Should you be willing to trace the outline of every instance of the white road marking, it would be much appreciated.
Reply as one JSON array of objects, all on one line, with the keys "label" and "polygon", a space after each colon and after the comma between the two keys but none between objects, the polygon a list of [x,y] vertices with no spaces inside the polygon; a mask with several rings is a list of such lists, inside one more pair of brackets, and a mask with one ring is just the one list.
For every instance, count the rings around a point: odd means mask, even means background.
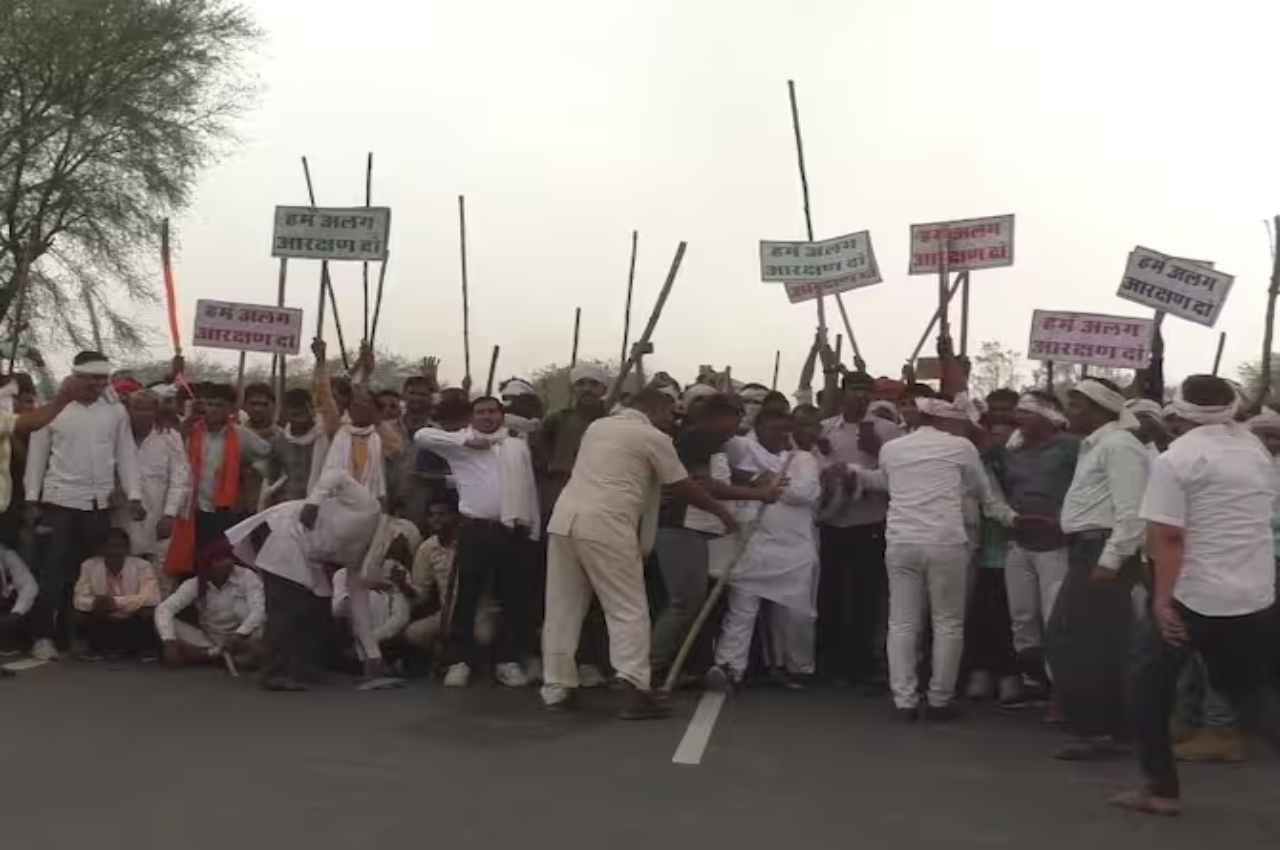
[{"label": "white road marking", "polygon": [[704,693],[698,705],[686,731],[672,759],[673,763],[695,765],[700,764],[717,719],[725,700],[725,694],[709,691]]},{"label": "white road marking", "polygon": [[49,662],[32,658],[26,658],[0,665],[12,672],[21,672],[39,667]]}]

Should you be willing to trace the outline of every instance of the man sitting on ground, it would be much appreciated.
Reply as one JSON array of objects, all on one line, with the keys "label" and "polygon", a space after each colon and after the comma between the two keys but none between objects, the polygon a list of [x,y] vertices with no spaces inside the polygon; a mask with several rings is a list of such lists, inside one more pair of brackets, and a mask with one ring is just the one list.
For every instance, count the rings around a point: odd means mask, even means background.
[{"label": "man sitting on ground", "polygon": [[38,595],[38,584],[24,561],[15,551],[0,544],[0,657],[15,654],[30,643],[30,625],[28,616]]},{"label": "man sitting on ground", "polygon": [[[205,548],[200,554],[196,577],[187,579],[155,611],[155,626],[162,642],[165,662],[175,665],[204,662],[229,654],[237,667],[249,668],[256,665],[261,656],[266,609],[262,580],[253,571],[238,564],[226,539],[219,539]],[[178,615],[192,605],[196,606],[198,626],[176,619]]]},{"label": "man sitting on ground", "polygon": [[94,660],[102,656],[114,657],[140,655],[144,657],[155,655],[155,638],[152,625],[154,610],[160,601],[157,577],[149,561],[129,555],[129,536],[123,529],[113,528],[108,531],[99,555],[83,562],[73,598],[77,633],[85,637],[89,646],[83,660]]}]

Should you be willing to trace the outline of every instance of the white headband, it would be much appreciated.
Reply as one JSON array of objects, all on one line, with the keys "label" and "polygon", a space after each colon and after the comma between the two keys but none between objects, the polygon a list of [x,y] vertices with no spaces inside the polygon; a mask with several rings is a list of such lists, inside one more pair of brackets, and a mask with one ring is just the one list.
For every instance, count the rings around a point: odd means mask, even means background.
[{"label": "white headband", "polygon": [[697,399],[717,394],[718,391],[713,387],[706,384],[699,383],[695,383],[686,388],[683,395],[683,403],[686,405],[692,404]]},{"label": "white headband", "polygon": [[1230,404],[1209,406],[1190,403],[1182,398],[1180,391],[1171,404],[1177,417],[1202,425],[1224,424],[1234,421],[1239,405],[1238,400],[1233,400]]},{"label": "white headband", "polygon": [[98,376],[109,377],[112,371],[110,362],[105,360],[93,360],[83,363],[73,365],[72,370],[74,374],[89,376]]},{"label": "white headband", "polygon": [[918,410],[923,414],[930,417],[960,421],[976,422],[976,418],[965,394],[959,394],[954,402],[948,402],[942,399],[918,397],[915,401]]},{"label": "white headband", "polygon": [[1055,426],[1060,428],[1067,427],[1067,419],[1059,410],[1043,400],[1031,394],[1023,394],[1014,409],[1038,415],[1045,419]]},{"label": "white headband", "polygon": [[1126,402],[1126,408],[1135,415],[1148,415],[1157,418],[1161,418],[1163,411],[1161,405],[1151,399],[1141,398],[1139,399],[1132,399]]},{"label": "white headband", "polygon": [[571,383],[576,383],[582,380],[591,380],[603,385],[608,385],[604,371],[598,367],[588,364],[579,364],[571,369],[570,373]]},{"label": "white headband", "polygon": [[1134,414],[1126,408],[1126,399],[1119,393],[1099,382],[1091,379],[1085,379],[1070,390],[1079,393],[1105,409],[1118,415],[1117,421],[1120,426],[1126,430],[1137,430],[1141,425]]},{"label": "white headband", "polygon": [[899,413],[895,404],[885,400],[872,401],[868,406],[867,411],[870,414],[877,410],[883,410],[889,413],[892,421],[896,423],[900,421]]},{"label": "white headband", "polygon": [[515,397],[523,395],[536,395],[536,391],[532,385],[520,378],[512,378],[502,384],[500,388],[500,395],[503,397]]}]

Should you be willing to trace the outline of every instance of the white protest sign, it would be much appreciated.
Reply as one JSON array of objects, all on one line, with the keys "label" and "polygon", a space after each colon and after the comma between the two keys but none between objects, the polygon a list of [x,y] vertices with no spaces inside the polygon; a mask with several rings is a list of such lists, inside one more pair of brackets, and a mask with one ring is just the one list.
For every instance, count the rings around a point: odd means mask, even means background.
[{"label": "white protest sign", "polygon": [[1125,317],[1064,311],[1034,310],[1032,318],[1028,355],[1028,359],[1078,363],[1117,368],[1140,369],[1149,366],[1154,325],[1154,319]]},{"label": "white protest sign", "polygon": [[1129,254],[1124,277],[1117,293],[1120,297],[1187,320],[1210,327],[1215,325],[1235,277],[1213,269],[1211,264],[1176,258],[1139,246]]},{"label": "white protest sign", "polygon": [[281,257],[345,261],[385,261],[387,254],[391,210],[386,207],[322,208],[277,206],[275,210],[272,249],[272,256]]},{"label": "white protest sign", "polygon": [[951,272],[967,271],[1012,265],[1014,256],[1014,214],[983,218],[912,225],[910,229],[910,257],[909,274],[939,273],[943,249],[947,249],[947,267]]},{"label": "white protest sign", "polygon": [[[867,230],[821,241],[760,241],[761,279],[766,282],[781,282],[787,284],[789,296],[793,302],[817,297],[821,294],[844,291],[882,282]],[[798,289],[792,294],[792,286],[799,284],[811,289]]]},{"label": "white protest sign", "polygon": [[202,299],[197,301],[193,340],[194,345],[205,347],[293,355],[299,354],[303,328],[303,313],[302,309],[238,303]]}]

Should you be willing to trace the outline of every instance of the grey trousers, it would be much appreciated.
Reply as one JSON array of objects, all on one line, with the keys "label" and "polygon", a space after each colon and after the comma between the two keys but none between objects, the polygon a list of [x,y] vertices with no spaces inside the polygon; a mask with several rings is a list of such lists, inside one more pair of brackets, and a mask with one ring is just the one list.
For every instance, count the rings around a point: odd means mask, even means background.
[{"label": "grey trousers", "polygon": [[661,573],[668,596],[668,604],[656,620],[652,635],[651,665],[654,670],[663,670],[672,664],[682,642],[705,600],[708,590],[708,572],[709,566],[708,543],[711,535],[685,528],[658,528],[655,547]]}]

